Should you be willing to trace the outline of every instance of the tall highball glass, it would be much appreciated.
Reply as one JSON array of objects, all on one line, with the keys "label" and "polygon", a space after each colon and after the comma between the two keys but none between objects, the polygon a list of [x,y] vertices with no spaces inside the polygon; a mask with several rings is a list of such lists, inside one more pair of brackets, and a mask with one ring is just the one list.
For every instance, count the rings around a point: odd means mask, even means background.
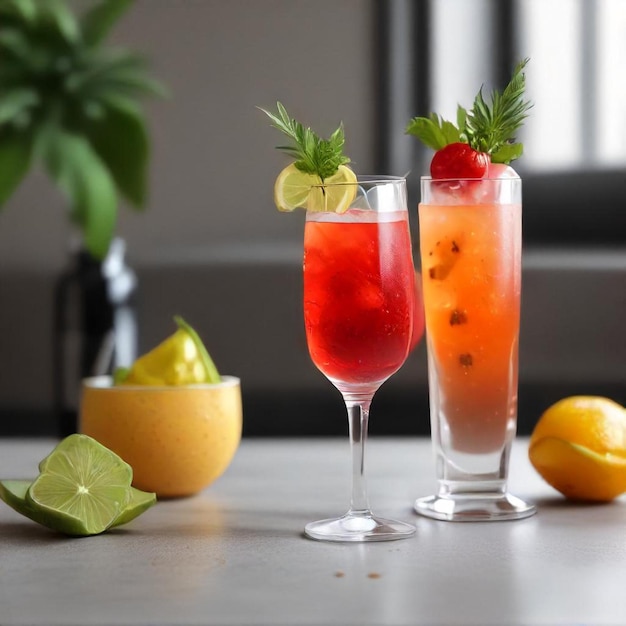
[{"label": "tall highball glass", "polygon": [[[359,177],[354,190],[355,199],[346,213],[322,212],[307,212],[304,236],[304,313],[307,342],[311,358],[317,367],[342,394],[347,408],[352,461],[352,496],[348,512],[344,516],[308,523],[305,528],[305,535],[318,540],[361,542],[398,539],[414,535],[415,527],[409,523],[375,517],[370,510],[365,477],[365,452],[370,404],[377,389],[401,367],[407,357],[411,340],[415,302],[414,271],[408,222],[405,179],[390,177]],[[326,185],[321,192],[335,194],[330,185]]]},{"label": "tall highball glass", "polygon": [[420,243],[428,359],[431,429],[439,490],[435,495],[418,499],[414,506],[418,513],[438,520],[463,521],[518,519],[534,514],[535,507],[508,493],[507,484],[510,450],[516,432],[518,379],[518,348],[520,319],[522,216],[521,178],[442,181],[422,178],[419,211]]}]

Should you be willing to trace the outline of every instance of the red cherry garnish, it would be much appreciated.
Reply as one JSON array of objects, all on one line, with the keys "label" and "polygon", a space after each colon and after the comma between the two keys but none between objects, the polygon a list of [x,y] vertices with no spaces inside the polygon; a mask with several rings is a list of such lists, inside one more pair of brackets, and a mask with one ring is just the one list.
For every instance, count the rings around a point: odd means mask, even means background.
[{"label": "red cherry garnish", "polygon": [[467,144],[459,142],[447,145],[436,152],[432,159],[430,167],[431,177],[435,179],[479,179],[484,177],[488,170],[490,159],[488,154],[476,151]]}]

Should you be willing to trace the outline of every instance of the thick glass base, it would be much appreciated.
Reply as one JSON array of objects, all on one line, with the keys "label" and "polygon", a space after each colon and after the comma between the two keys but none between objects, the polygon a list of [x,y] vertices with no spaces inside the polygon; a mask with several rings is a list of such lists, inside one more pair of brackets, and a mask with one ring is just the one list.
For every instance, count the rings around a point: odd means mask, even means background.
[{"label": "thick glass base", "polygon": [[316,540],[343,542],[363,542],[396,540],[411,537],[417,532],[415,526],[400,521],[380,518],[372,516],[358,516],[347,514],[339,518],[327,519],[309,523],[305,527],[305,535]]},{"label": "thick glass base", "polygon": [[415,503],[415,510],[418,514],[438,520],[462,522],[467,521],[493,521],[514,520],[529,517],[536,513],[536,507],[532,504],[526,502],[517,497],[505,492],[498,491],[494,493],[486,492],[474,492],[459,494],[434,495],[418,499]]}]

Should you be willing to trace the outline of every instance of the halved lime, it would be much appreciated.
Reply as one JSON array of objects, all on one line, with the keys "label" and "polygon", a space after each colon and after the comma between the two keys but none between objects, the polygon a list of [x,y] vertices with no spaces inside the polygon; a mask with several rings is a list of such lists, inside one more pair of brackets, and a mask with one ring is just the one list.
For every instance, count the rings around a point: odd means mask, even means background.
[{"label": "halved lime", "polygon": [[[0,480],[0,498],[17,512],[40,524],[47,525],[46,516],[41,514],[37,508],[27,500],[27,492],[33,481],[20,479]],[[130,499],[126,507],[111,524],[110,528],[125,524],[133,520],[157,503],[156,494],[131,487]],[[55,530],[62,530],[57,524]],[[73,531],[66,534],[78,534]]]},{"label": "halved lime", "polygon": [[132,468],[113,452],[87,435],[74,434],[64,439],[39,465],[40,474],[27,491],[25,500],[31,508],[36,509],[42,523],[50,527],[70,535],[89,535],[98,534],[109,528],[126,508],[131,497]]},{"label": "halved lime", "polygon": [[221,379],[218,371],[197,332],[180,317],[176,315],[175,320],[178,326],[178,330],[152,350],[137,359],[129,370],[124,374],[120,372],[115,378],[115,384],[130,385],[172,385],[176,386],[203,383],[219,383]]},{"label": "halved lime", "polygon": [[65,520],[51,519],[46,511],[41,511],[34,503],[30,502],[27,496],[30,487],[33,481],[29,480],[2,480],[0,483],[0,498],[17,512],[38,523],[69,535],[84,535],[89,534],[80,520],[74,519]]},{"label": "halved lime", "polygon": [[274,187],[274,200],[278,209],[282,211],[292,211],[297,208],[304,208],[310,211],[319,212],[333,212],[342,213],[346,211],[356,196],[356,176],[350,168],[344,165],[339,166],[338,171],[332,176],[322,181],[319,176],[303,172],[297,168],[293,163],[282,170],[276,180]]}]

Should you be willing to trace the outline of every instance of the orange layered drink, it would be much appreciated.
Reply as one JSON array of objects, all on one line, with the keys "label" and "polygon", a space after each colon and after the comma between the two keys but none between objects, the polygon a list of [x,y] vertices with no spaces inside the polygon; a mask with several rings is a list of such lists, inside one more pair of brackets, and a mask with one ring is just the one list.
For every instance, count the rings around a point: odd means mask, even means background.
[{"label": "orange layered drink", "polygon": [[442,444],[464,453],[500,452],[515,433],[517,394],[521,272],[521,181],[517,179],[484,179],[480,181],[423,181],[421,202],[419,208],[421,258],[431,383],[432,405]]},{"label": "orange layered drink", "polygon": [[434,113],[411,120],[406,130],[435,151],[430,164],[430,177],[422,179],[419,210],[420,240],[429,369],[430,414],[439,493],[416,500],[416,512],[440,520],[461,521],[519,519],[533,514],[536,507],[507,492],[508,462],[517,419],[518,353],[521,277],[521,179],[509,164],[523,154],[523,146],[514,138],[532,104],[524,99],[526,59],[517,64],[509,84],[501,91],[494,90],[487,100],[480,88],[470,109],[457,107],[456,124]]}]

